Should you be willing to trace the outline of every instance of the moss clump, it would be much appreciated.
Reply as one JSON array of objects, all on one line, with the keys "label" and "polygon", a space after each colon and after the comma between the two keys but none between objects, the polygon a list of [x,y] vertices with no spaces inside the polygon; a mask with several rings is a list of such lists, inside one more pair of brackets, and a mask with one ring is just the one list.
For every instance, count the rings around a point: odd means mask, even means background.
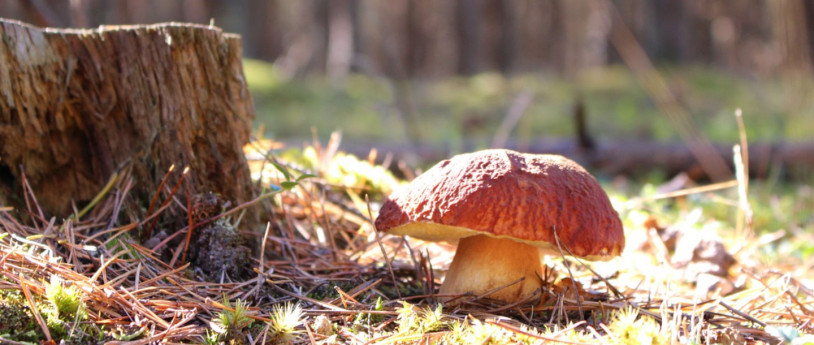
[{"label": "moss clump", "polygon": [[[245,331],[254,323],[253,319],[249,317],[246,303],[239,299],[235,303],[233,310],[226,309],[218,313],[211,323],[212,330],[219,335],[215,338],[220,342],[230,344],[245,344],[249,343]],[[228,308],[232,308],[226,296],[224,296],[223,304]]]},{"label": "moss clump", "polygon": [[48,303],[42,305],[41,312],[45,317],[46,323],[52,336],[56,339],[63,339],[69,344],[77,343],[79,344],[98,340],[97,337],[101,332],[91,324],[81,322],[87,318],[87,308],[82,300],[83,294],[75,285],[68,285],[58,276],[52,275],[49,283],[45,283],[45,297]]},{"label": "moss clump", "polygon": [[190,248],[190,255],[192,262],[201,272],[207,281],[219,281],[224,273],[233,279],[244,279],[249,271],[250,250],[243,245],[244,241],[236,228],[224,219],[219,219],[200,229],[194,230],[197,235]]},{"label": "moss clump", "polygon": [[22,302],[22,298],[17,291],[6,290],[0,297],[0,336],[6,339],[23,342],[37,342],[44,337],[35,319],[27,305]]},{"label": "moss clump", "polygon": [[270,344],[276,344],[285,345],[294,343],[300,333],[297,329],[302,323],[304,313],[299,304],[286,303],[274,305],[270,317],[269,326]]},{"label": "moss clump", "polygon": [[611,330],[612,344],[651,344],[649,345],[671,344],[672,341],[669,333],[662,330],[659,324],[649,317],[640,317],[637,310],[631,308],[616,313],[613,320],[607,327]]}]

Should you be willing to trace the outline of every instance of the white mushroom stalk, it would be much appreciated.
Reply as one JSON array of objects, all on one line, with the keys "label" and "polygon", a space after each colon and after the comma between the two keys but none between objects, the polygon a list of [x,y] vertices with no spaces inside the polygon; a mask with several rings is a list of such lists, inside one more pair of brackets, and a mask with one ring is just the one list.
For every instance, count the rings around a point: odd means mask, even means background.
[{"label": "white mushroom stalk", "polygon": [[509,301],[518,301],[526,299],[535,294],[542,286],[542,275],[539,251],[536,247],[509,239],[500,239],[485,235],[477,235],[471,237],[463,238],[459,242],[455,256],[451,264],[440,289],[439,293],[448,297],[469,293],[498,300]]}]

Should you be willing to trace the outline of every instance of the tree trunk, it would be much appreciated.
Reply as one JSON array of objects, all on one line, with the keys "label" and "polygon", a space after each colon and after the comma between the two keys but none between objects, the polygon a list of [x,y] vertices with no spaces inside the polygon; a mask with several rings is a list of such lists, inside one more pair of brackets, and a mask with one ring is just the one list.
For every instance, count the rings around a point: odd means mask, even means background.
[{"label": "tree trunk", "polygon": [[144,26],[103,27],[91,30],[45,30],[18,22],[0,21],[0,131],[0,202],[19,206],[21,198],[21,178],[24,174],[43,210],[51,215],[65,217],[72,211],[72,202],[81,207],[98,193],[115,172],[130,164],[135,182],[131,195],[137,213],[144,212],[169,166],[191,167],[186,179],[192,193],[214,192],[233,202],[249,201],[253,195],[248,168],[241,147],[249,140],[253,108],[242,70],[240,36],[222,33],[218,28],[197,25],[167,24]]},{"label": "tree trunk", "polygon": [[462,75],[472,75],[478,72],[479,66],[479,58],[480,50],[479,46],[480,36],[480,29],[478,22],[481,12],[480,8],[481,4],[481,0],[458,0],[455,12],[457,34],[458,50],[458,61],[457,72]]}]

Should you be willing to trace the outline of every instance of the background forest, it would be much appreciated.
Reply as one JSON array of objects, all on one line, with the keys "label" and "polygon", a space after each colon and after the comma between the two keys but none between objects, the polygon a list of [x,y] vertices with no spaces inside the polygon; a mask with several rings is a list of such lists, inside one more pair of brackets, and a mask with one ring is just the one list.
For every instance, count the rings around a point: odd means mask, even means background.
[{"label": "background forest", "polygon": [[750,139],[757,141],[804,140],[814,125],[811,98],[811,48],[814,43],[814,2],[802,1],[721,0],[717,1],[641,0],[590,1],[510,1],[488,0],[420,1],[313,0],[303,1],[246,0],[238,1],[197,0],[71,1],[22,0],[0,2],[0,15],[41,26],[74,27],[180,21],[214,25],[243,36],[246,73],[256,103],[258,120],[270,135],[281,139],[310,138],[314,127],[323,139],[333,130],[343,130],[347,144],[352,142],[436,143],[459,152],[462,141],[474,141],[473,147],[489,146],[513,104],[524,109],[505,139],[528,145],[539,138],[557,138],[574,135],[571,114],[576,103],[585,102],[589,128],[601,129],[599,137],[690,140],[698,135],[731,142],[738,138],[731,119],[735,108],[743,108]]}]

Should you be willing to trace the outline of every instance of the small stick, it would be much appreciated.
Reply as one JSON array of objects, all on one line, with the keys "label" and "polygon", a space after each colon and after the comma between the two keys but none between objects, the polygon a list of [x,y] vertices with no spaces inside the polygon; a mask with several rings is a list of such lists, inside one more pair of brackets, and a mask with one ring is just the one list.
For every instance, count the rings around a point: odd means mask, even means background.
[{"label": "small stick", "polygon": [[98,279],[100,275],[104,273],[108,266],[114,263],[116,263],[118,258],[123,255],[130,254],[124,251],[120,251],[122,252],[117,253],[112,257],[105,262],[104,255],[101,255],[100,261],[101,265],[93,275],[89,278],[89,282],[94,282]]},{"label": "small stick", "polygon": [[425,253],[427,264],[428,273],[428,277],[429,293],[433,294],[435,290],[434,273],[433,269],[432,264],[428,250],[425,247]]},{"label": "small stick", "polygon": [[761,326],[762,327],[766,327],[766,324],[755,318],[732,307],[722,301],[719,301],[719,304],[727,309],[733,313],[747,320],[757,324]]},{"label": "small stick", "polygon": [[689,188],[667,193],[659,194],[650,197],[641,198],[639,199],[657,200],[661,199],[670,198],[694,194],[714,191],[738,186],[738,179],[728,180],[729,181],[720,182],[702,186],[694,187]]},{"label": "small stick", "polygon": [[[164,185],[175,168],[173,163],[169,168],[167,172],[157,188],[156,192],[148,208],[147,215],[151,215],[156,202],[162,190]],[[146,229],[144,238],[149,239],[152,234],[152,224]]]},{"label": "small stick", "polygon": [[[280,287],[275,284],[271,284],[271,287],[278,291],[293,297],[313,304],[318,305],[333,311],[338,312],[343,312],[360,313],[361,311],[350,310],[344,309],[329,303],[314,299],[286,290]],[[375,313],[375,311],[364,311],[362,312],[369,313]],[[320,312],[325,312],[324,310]]]},{"label": "small stick", "polygon": [[[368,281],[356,287],[347,293],[346,292],[347,297],[355,301],[355,298],[362,293],[369,290],[379,284],[383,279],[379,278],[375,280]],[[336,303],[339,298],[332,300],[331,303]]]},{"label": "small stick", "polygon": [[[739,215],[736,223],[742,226],[738,228],[739,232],[745,230],[745,236],[753,236],[753,212],[748,199],[749,175],[749,165],[748,142],[746,134],[744,122],[742,116],[742,111],[739,107],[735,112],[736,118],[738,125],[740,140],[740,145],[733,146],[734,154],[734,163],[736,176],[739,182],[738,194],[739,196]],[[745,229],[740,228],[745,224]]]},{"label": "small stick", "polygon": [[534,310],[532,305],[531,312],[531,318],[525,314],[522,309],[518,307],[514,307],[514,311],[518,313],[518,315],[520,315],[527,324],[531,324],[533,323],[532,319],[534,315],[533,314]]},{"label": "small stick", "polygon": [[[492,309],[488,310],[489,313],[495,313],[514,308],[516,308],[521,305],[531,302],[537,301],[536,305],[542,297],[542,290],[538,288],[533,295],[522,300],[511,303],[507,305],[502,306]],[[520,280],[525,279],[525,277],[521,277]],[[533,304],[532,306],[533,309]]]},{"label": "small stick", "polygon": [[19,277],[19,281],[23,294],[31,309],[31,313],[35,316],[35,318],[42,330],[48,342],[53,342],[52,337],[46,324],[39,311],[34,303],[32,296],[27,284],[24,280],[22,273],[20,273]]},{"label": "small stick", "polygon": [[525,280],[527,278],[523,277],[521,277],[516,280],[506,284],[491,289],[475,297],[474,300],[478,300],[488,296],[498,291],[519,283]]},{"label": "small stick", "polygon": [[[581,297],[577,288],[576,282],[571,271],[569,266],[564,264],[568,272],[571,282],[572,287],[574,291],[575,299],[576,300],[580,315],[580,319],[584,322],[584,312],[582,306]],[[555,227],[553,230],[554,237],[560,253],[564,263],[566,259],[565,258],[560,241],[559,240],[557,232]]]},{"label": "small stick", "polygon": [[[307,323],[304,323],[305,329],[309,339],[309,343],[312,345],[316,345],[317,343],[311,330]],[[266,344],[265,339],[267,332],[264,331],[263,342],[260,343],[262,344]],[[270,323],[265,327],[270,327]]]},{"label": "small stick", "polygon": [[[331,254],[333,261],[338,261],[337,255],[338,249],[336,242],[334,231],[331,220],[326,210],[325,203],[326,193],[323,192],[319,198],[319,203],[321,208],[322,218],[324,219],[325,229],[329,238],[329,243],[331,246]],[[312,188],[317,188],[316,184],[312,184]],[[313,209],[313,202],[310,204]]]},{"label": "small stick", "polygon": [[259,266],[258,275],[259,273],[257,284],[255,288],[255,297],[256,299],[260,291],[260,288],[265,281],[264,277],[265,273],[264,269],[265,257],[265,250],[270,229],[270,222],[267,222],[267,226],[265,230],[263,238],[261,242],[260,256],[258,262],[259,260]]},{"label": "small stick", "polygon": [[794,302],[798,305],[805,315],[810,316],[812,313],[812,311],[805,307],[799,300],[790,290],[786,289],[786,293],[791,299]]},{"label": "small stick", "polygon": [[416,279],[420,280],[422,277],[423,265],[420,265],[418,261],[417,261],[414,253],[408,241],[404,241],[402,242],[406,247],[407,249],[414,266],[416,273]]},{"label": "small stick", "polygon": [[796,316],[793,311],[789,306],[785,306],[785,310],[786,309],[793,320],[795,324],[800,324],[800,321]]},{"label": "small stick", "polygon": [[31,343],[19,342],[4,338],[1,335],[0,338],[0,344],[15,345],[26,345]]},{"label": "small stick", "polygon": [[[159,209],[162,209],[168,205],[173,199],[173,198],[184,179],[186,175],[189,171],[189,167],[185,167],[179,180],[175,185],[168,196],[160,206]],[[151,236],[152,229],[157,221],[157,217],[152,220],[149,226],[147,234]]]},{"label": "small stick", "polygon": [[741,156],[743,164],[744,164],[746,173],[744,177],[745,186],[744,187],[745,191],[748,191],[748,186],[749,178],[748,171],[749,163],[748,142],[746,133],[745,126],[742,115],[742,109],[737,107],[735,114],[738,126],[739,131],[740,145],[743,149]]},{"label": "small stick", "polygon": [[525,90],[515,97],[505,115],[498,129],[493,137],[491,145],[492,148],[499,148],[504,147],[512,131],[523,116],[530,105],[533,98],[533,94],[530,90]]},{"label": "small stick", "polygon": [[557,332],[552,335],[556,338],[557,338],[561,335],[567,333],[572,330],[573,330],[582,325],[588,323],[585,321],[581,321],[573,324]]},{"label": "small stick", "polygon": [[140,276],[142,267],[142,263],[140,262],[138,262],[136,269],[135,275],[134,286],[134,291],[138,291],[139,290]]},{"label": "small stick", "polygon": [[91,210],[112,188],[118,180],[118,172],[114,172],[113,174],[107,183],[97,195],[93,198],[91,202],[86,205],[82,210],[75,214],[74,219],[78,220]]},{"label": "small stick", "polygon": [[31,201],[37,209],[40,220],[44,220],[45,218],[41,209],[37,201],[33,191],[28,181],[25,173],[21,165],[20,167],[21,176],[24,192],[25,201],[28,212],[31,216],[33,224],[37,227],[38,233],[42,233],[36,218],[32,213]]},{"label": "small stick", "polygon": [[[404,296],[402,296],[398,287],[398,281],[396,280],[394,272],[390,261],[386,253],[386,251],[382,243],[378,232],[375,228],[375,225],[372,224],[374,228],[374,233],[376,240],[384,258],[387,265],[397,293],[400,299]],[[368,195],[366,193],[365,199],[367,206],[368,213],[371,220],[373,220],[372,212],[370,206]]]},{"label": "small stick", "polygon": [[182,257],[181,262],[182,263],[186,262],[186,258],[188,251],[189,246],[194,228],[192,203],[191,202],[191,192],[190,188],[187,188],[187,193],[186,197],[187,205],[187,209],[188,227],[186,236],[185,240],[185,244]]},{"label": "small stick", "polygon": [[143,315],[148,319],[154,322],[165,329],[169,329],[171,326],[168,322],[154,313],[151,309],[146,307],[132,294],[123,287],[120,287],[119,290],[123,296],[129,297],[133,301],[131,302],[126,300],[133,307],[134,311],[139,312]]}]

